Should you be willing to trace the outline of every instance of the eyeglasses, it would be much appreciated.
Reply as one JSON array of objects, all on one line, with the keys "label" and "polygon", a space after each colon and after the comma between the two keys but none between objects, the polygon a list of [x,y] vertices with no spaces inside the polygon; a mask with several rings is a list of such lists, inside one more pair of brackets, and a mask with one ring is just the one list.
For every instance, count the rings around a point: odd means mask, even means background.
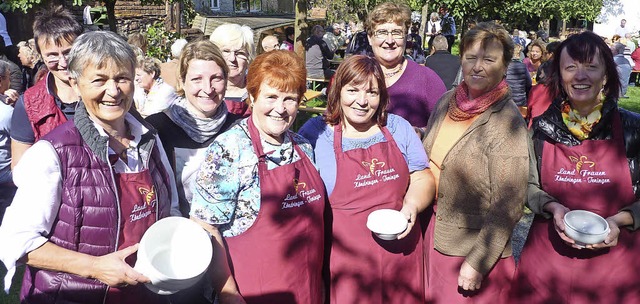
[{"label": "eyeglasses", "polygon": [[386,30],[376,30],[374,33],[374,37],[378,39],[382,40],[387,38],[390,33],[392,37],[392,38],[397,40],[402,39],[405,37],[405,32],[401,30],[395,30],[390,31]]},{"label": "eyeglasses", "polygon": [[247,60],[249,56],[248,53],[243,50],[235,50],[224,49],[222,52],[223,56],[227,58],[231,58],[232,53],[234,57],[240,59]]},{"label": "eyeglasses", "polygon": [[50,54],[46,55],[45,60],[46,64],[52,66],[53,66],[57,65],[61,58],[64,58],[65,61],[68,62],[69,55],[68,53],[66,54]]}]

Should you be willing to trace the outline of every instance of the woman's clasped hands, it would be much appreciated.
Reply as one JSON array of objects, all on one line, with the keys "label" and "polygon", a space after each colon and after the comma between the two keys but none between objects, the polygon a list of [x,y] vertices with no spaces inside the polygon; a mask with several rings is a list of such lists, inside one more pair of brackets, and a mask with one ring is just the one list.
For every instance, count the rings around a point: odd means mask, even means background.
[{"label": "woman's clasped hands", "polygon": [[570,211],[567,207],[557,202],[551,202],[544,205],[544,210],[552,214],[553,216],[554,228],[562,240],[568,245],[577,249],[587,249],[596,250],[616,246],[618,242],[618,238],[620,231],[621,221],[626,216],[622,212],[610,217],[606,218],[610,228],[610,232],[602,243],[594,244],[588,244],[584,245],[576,243],[577,242],[565,234],[565,228],[564,217],[566,213]]}]

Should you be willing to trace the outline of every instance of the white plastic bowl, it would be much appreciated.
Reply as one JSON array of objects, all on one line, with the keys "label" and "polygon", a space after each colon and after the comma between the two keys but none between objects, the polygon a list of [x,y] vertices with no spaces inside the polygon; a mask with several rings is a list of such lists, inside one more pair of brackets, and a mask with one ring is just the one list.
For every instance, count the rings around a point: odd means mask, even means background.
[{"label": "white plastic bowl", "polygon": [[395,240],[399,234],[405,231],[408,225],[408,221],[405,216],[405,215],[398,211],[390,209],[379,209],[370,213],[367,219],[367,228],[373,232],[378,238],[385,240]]},{"label": "white plastic bowl", "polygon": [[603,242],[610,231],[609,224],[604,218],[597,214],[586,210],[573,210],[566,213],[564,217],[565,230],[565,234],[575,241],[579,245],[597,244]]},{"label": "white plastic bowl", "polygon": [[156,293],[163,295],[168,295],[190,287],[198,282],[209,266],[213,252],[211,240],[207,232],[199,225],[191,220],[180,217],[167,217],[155,223],[146,231],[141,240],[137,254],[137,261],[134,268],[151,280],[151,284],[146,284],[147,288]]}]

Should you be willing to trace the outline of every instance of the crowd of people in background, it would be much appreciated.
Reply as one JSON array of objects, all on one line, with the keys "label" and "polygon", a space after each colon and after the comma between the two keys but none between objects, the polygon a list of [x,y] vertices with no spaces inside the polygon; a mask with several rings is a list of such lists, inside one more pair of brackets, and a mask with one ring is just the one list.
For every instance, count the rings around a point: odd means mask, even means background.
[{"label": "crowd of people in background", "polygon": [[[445,4],[427,16],[425,26],[413,21],[408,5],[385,1],[369,11],[364,20],[311,26],[307,40],[297,42],[294,27],[257,35],[248,25],[221,24],[207,37],[173,40],[165,62],[147,55],[149,44],[143,32],[124,37],[112,32],[84,28],[68,10],[58,5],[38,12],[33,24],[33,39],[14,44],[7,33],[5,17],[0,14],[0,194],[0,258],[7,270],[4,287],[8,290],[18,266],[26,265],[19,297],[23,303],[192,303],[200,304],[347,303],[640,303],[638,261],[640,217],[640,115],[618,107],[618,99],[628,98],[629,86],[639,84],[640,54],[636,36],[623,18],[610,39],[585,30],[556,40],[543,30],[527,32],[492,21],[468,23],[462,34],[450,9]],[[209,233],[214,250],[207,273],[197,284],[171,295],[160,295],[144,287],[152,281],[134,268],[139,241],[151,225],[168,216],[188,217]],[[582,244],[568,236],[563,218],[571,210],[589,210],[605,218],[610,231],[601,243]],[[379,209],[396,209],[407,222],[406,229],[390,240],[380,239],[367,228],[368,214]],[[327,104],[323,113],[296,125],[306,93],[316,91]],[[527,240],[516,245],[513,232],[520,219],[529,216]]]}]

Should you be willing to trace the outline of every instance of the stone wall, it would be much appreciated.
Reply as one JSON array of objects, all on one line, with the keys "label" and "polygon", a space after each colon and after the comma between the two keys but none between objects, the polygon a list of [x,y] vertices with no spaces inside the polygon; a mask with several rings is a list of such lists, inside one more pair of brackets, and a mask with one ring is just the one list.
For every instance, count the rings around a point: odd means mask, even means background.
[{"label": "stone wall", "polygon": [[[167,18],[167,8],[165,4],[159,5],[141,5],[141,0],[117,0],[115,7],[116,24],[118,33],[126,37],[131,33],[138,32],[144,30],[146,25],[159,21],[165,22]],[[84,8],[87,4],[93,6],[99,4],[92,1],[83,1],[83,6],[73,6],[73,0],[66,0],[66,6],[71,9],[73,14],[78,17],[80,22],[82,22],[82,13]]]}]

